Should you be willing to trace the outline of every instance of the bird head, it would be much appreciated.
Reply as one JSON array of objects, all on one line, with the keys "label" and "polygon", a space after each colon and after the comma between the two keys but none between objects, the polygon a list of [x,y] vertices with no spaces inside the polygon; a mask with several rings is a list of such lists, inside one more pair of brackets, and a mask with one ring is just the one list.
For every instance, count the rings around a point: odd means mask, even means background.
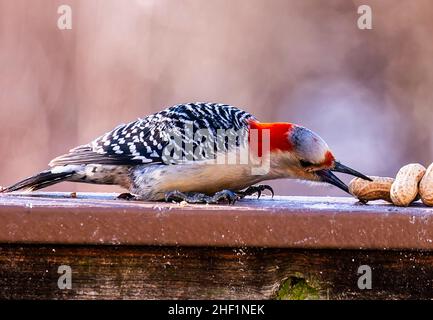
[{"label": "bird head", "polygon": [[293,125],[287,136],[290,143],[293,147],[291,151],[293,163],[297,168],[298,173],[303,179],[307,180],[323,182],[331,184],[349,193],[347,185],[338,178],[333,172],[339,172],[347,174],[367,180],[371,180],[370,178],[355,170],[335,160],[334,156],[327,144],[319,135],[304,127]]},{"label": "bird head", "polygon": [[336,176],[333,172],[339,172],[347,174],[367,180],[371,180],[370,178],[355,170],[335,160],[335,157],[327,144],[319,135],[304,127],[288,123],[274,123],[270,124],[262,123],[255,123],[250,127],[261,130],[264,129],[269,129],[270,133],[270,143],[271,161],[274,172],[276,176],[283,176],[303,180],[328,183],[337,187],[348,193],[349,193],[348,186]]}]

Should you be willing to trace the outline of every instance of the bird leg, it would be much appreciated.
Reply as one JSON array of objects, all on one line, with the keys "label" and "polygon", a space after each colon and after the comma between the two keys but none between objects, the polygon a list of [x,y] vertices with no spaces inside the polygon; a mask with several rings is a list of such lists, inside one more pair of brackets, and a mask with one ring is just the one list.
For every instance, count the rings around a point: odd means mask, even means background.
[{"label": "bird leg", "polygon": [[232,191],[228,190],[223,190],[216,193],[212,196],[207,195],[202,193],[190,192],[185,193],[175,190],[176,191],[167,192],[165,195],[165,201],[168,202],[174,201],[175,202],[180,202],[184,201],[188,203],[200,203],[213,204],[217,204],[221,202],[228,202],[229,204],[233,204],[240,198],[237,194]]},{"label": "bird leg", "polygon": [[258,200],[261,196],[262,192],[263,191],[267,190],[271,192],[273,198],[274,196],[274,192],[272,188],[268,185],[254,185],[256,186],[251,186],[246,189],[247,190],[242,191],[238,191],[237,194],[241,200],[243,198],[246,196],[252,195],[256,193],[257,193],[257,196]]}]

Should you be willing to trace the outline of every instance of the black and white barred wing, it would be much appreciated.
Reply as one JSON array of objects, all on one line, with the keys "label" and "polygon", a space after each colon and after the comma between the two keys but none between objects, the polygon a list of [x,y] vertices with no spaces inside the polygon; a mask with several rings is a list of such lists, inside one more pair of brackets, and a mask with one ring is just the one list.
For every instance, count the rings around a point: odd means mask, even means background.
[{"label": "black and white barred wing", "polygon": [[157,163],[173,164],[188,161],[195,161],[209,159],[213,159],[218,151],[227,151],[245,142],[245,134],[247,130],[247,120],[253,117],[244,111],[228,105],[207,103],[197,103],[193,104],[178,105],[130,123],[119,126],[88,144],[71,149],[69,153],[56,158],[51,161],[50,166],[59,166],[77,164],[135,165]]},{"label": "black and white barred wing", "polygon": [[123,124],[86,145],[79,146],[70,150],[67,154],[57,157],[50,162],[50,166],[90,164],[121,165],[136,165],[161,161],[161,150],[168,144],[169,138],[167,135],[167,127],[170,125],[169,120],[161,117],[158,121],[152,116],[126,124]]},{"label": "black and white barred wing", "polygon": [[254,118],[248,113],[230,105],[210,103],[192,103],[174,106],[168,109],[168,115],[173,120],[169,123],[175,123],[170,134],[170,143],[164,148],[162,156],[163,162],[167,164],[172,164],[187,163],[193,161],[198,161],[215,160],[218,154],[230,152],[241,145],[245,145],[248,140],[248,120]]}]

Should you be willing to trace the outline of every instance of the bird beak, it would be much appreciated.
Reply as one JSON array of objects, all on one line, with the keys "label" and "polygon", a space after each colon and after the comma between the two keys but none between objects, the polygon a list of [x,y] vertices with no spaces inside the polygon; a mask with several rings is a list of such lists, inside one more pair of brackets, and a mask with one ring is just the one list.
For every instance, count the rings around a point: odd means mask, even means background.
[{"label": "bird beak", "polygon": [[352,175],[361,178],[365,180],[372,181],[372,179],[362,174],[355,170],[343,165],[339,162],[335,162],[334,168],[330,169],[326,169],[317,171],[316,174],[320,177],[320,181],[329,183],[333,185],[350,194],[349,190],[347,185],[336,176],[332,171],[344,173]]},{"label": "bird beak", "polygon": [[372,179],[351,168],[344,165],[337,161],[336,161],[333,169],[330,170],[332,171],[339,172],[349,174],[360,178],[365,180],[372,181]]},{"label": "bird beak", "polygon": [[320,177],[320,181],[324,182],[329,183],[339,188],[349,194],[349,190],[347,185],[342,181],[330,170],[324,169],[326,170],[320,170],[315,172]]}]

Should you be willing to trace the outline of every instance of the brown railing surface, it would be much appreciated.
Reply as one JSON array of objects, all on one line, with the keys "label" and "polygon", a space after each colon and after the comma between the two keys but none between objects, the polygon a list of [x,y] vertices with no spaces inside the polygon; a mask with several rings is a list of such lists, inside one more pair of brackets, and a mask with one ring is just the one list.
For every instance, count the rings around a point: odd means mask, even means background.
[{"label": "brown railing surface", "polygon": [[[433,298],[433,209],[417,203],[407,208],[399,208],[380,202],[364,205],[351,198],[268,197],[244,199],[233,205],[197,205],[158,203],[118,200],[115,194],[92,194],[42,193],[27,194],[0,194],[0,298],[125,298],[129,299],[164,298],[208,298],[279,299],[329,298],[346,299],[375,298]],[[71,288],[61,288],[58,283],[63,274],[61,266],[71,267]]]}]

